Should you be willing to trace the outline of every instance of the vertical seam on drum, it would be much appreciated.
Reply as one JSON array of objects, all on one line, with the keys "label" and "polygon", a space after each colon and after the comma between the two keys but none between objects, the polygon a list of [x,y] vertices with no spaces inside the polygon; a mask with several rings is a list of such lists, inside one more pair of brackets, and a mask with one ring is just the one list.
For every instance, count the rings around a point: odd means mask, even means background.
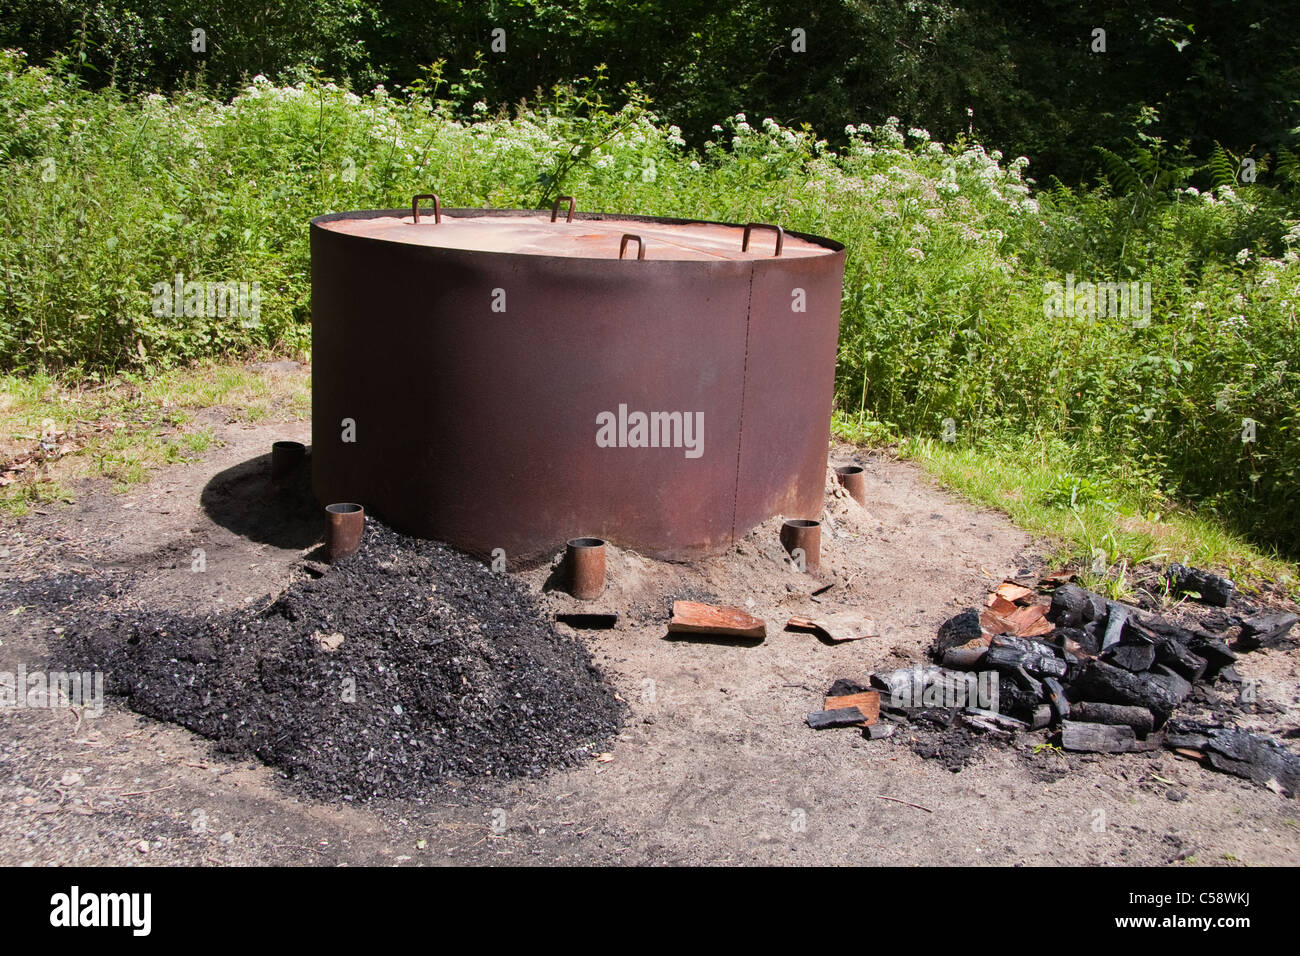
[{"label": "vertical seam on drum", "polygon": [[736,542],[736,526],[743,448],[745,408],[747,391],[750,326],[752,321],[752,299],[754,276],[754,265],[750,264],[747,300],[744,351],[739,416],[738,438],[735,481],[733,488],[733,508],[730,541],[733,546]]}]

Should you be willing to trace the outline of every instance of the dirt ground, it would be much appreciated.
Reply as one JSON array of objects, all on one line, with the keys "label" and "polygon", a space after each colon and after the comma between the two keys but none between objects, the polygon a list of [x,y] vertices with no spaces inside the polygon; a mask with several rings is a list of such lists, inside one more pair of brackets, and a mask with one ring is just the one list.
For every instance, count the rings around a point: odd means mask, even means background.
[{"label": "dirt ground", "polygon": [[[303,800],[267,766],[218,756],[207,741],[178,727],[137,716],[112,699],[98,719],[63,710],[0,708],[0,863],[10,865],[105,864],[315,865],[488,863],[765,864],[1295,864],[1300,862],[1300,806],[1249,782],[1210,771],[1166,751],[1110,757],[1033,753],[1034,737],[1010,746],[983,742],[961,772],[915,754],[906,731],[872,742],[849,730],[814,732],[803,724],[833,680],[920,661],[939,624],[1010,574],[1041,567],[1043,549],[999,515],[954,500],[911,464],[867,456],[868,508],[828,494],[822,575],[836,587],[814,599],[814,582],[784,565],[772,522],[727,554],[693,566],[666,564],[610,549],[608,593],[594,606],[623,614],[615,630],[581,632],[630,710],[610,753],[584,766],[522,781],[461,780],[433,790],[423,799],[356,804]],[[213,429],[222,443],[196,464],[172,466],[124,496],[87,484],[75,506],[53,506],[0,529],[0,580],[71,569],[108,577],[134,571],[131,599],[156,608],[210,609],[269,601],[319,548],[312,516],[268,514],[263,489],[270,441],[308,438],[308,423],[236,425],[214,412]],[[666,612],[674,595],[746,606],[770,624],[761,644],[668,639]],[[1265,650],[1244,656],[1237,669],[1281,709],[1284,728],[1299,724],[1300,651]],[[30,611],[0,616],[0,670],[33,669],[57,636],[50,621]],[[789,615],[855,609],[875,619],[880,636],[838,646],[780,627]],[[566,594],[546,589],[549,567],[520,574],[549,611],[579,609]],[[191,570],[196,547],[204,552],[206,572]],[[833,463],[850,461],[852,449],[836,448]]]}]

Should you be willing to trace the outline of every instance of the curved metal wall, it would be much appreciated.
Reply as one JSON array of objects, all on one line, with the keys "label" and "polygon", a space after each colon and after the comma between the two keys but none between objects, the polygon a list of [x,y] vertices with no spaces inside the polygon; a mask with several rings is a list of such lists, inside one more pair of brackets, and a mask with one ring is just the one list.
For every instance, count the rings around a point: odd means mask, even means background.
[{"label": "curved metal wall", "polygon": [[[482,556],[502,547],[511,565],[551,555],[569,538],[588,534],[662,558],[689,558],[723,549],[772,515],[814,516],[822,510],[844,262],[842,245],[803,235],[833,251],[824,255],[744,260],[615,260],[460,250],[394,242],[322,228],[329,220],[405,215],[405,209],[346,213],[312,219],[313,426],[312,469],[314,492],[321,502],[355,501],[403,532],[440,540]],[[638,411],[703,413],[703,446],[697,458],[681,447],[598,447],[598,414]],[[446,209],[444,216],[487,216],[495,211]],[[791,309],[795,288],[804,289],[805,313]],[[345,418],[354,422],[353,441],[345,441]],[[678,221],[619,216],[637,221],[670,223]]]}]

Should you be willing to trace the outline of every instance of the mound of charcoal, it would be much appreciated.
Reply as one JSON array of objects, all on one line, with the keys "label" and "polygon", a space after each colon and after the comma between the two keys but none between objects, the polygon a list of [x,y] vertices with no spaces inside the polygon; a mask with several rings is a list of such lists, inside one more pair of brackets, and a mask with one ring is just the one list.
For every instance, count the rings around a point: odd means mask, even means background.
[{"label": "mound of charcoal", "polygon": [[211,739],[226,753],[254,756],[280,769],[308,793],[358,799],[419,796],[447,778],[532,776],[588,757],[618,729],[623,708],[578,639],[558,633],[516,581],[436,542],[404,537],[369,519],[363,548],[318,578],[295,582],[269,607],[204,617],[152,612],[110,613],[73,608],[63,616],[66,637],[56,648],[56,664],[77,670],[103,670],[110,693],[122,694],[137,712],[179,724]]},{"label": "mound of charcoal", "polygon": [[[931,712],[943,716],[949,724],[1005,738],[1019,731],[1040,730],[1058,735],[1063,750],[1108,753],[1147,751],[1166,746],[1209,767],[1250,779],[1292,797],[1300,787],[1300,758],[1272,738],[1225,724],[1189,721],[1175,712],[1194,704],[1219,716],[1242,711],[1237,702],[1250,697],[1233,666],[1239,653],[1286,643],[1298,618],[1292,613],[1214,613],[1221,631],[1180,625],[1149,611],[1108,599],[1071,583],[1049,582],[1050,605],[1023,581],[1007,581],[991,594],[984,608],[967,610],[943,623],[931,651],[937,664],[874,674],[871,681],[882,693],[881,715],[913,723]],[[1229,607],[1234,594],[1231,581],[1174,564],[1167,575],[1172,588],[1216,607]],[[1230,647],[1227,629],[1237,629]]]}]

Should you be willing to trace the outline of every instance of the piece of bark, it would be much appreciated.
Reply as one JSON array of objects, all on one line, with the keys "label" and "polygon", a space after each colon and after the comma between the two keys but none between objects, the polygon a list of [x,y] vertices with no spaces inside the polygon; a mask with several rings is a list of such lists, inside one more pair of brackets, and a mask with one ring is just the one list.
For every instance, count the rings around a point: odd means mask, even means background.
[{"label": "piece of bark", "polygon": [[858,707],[847,707],[840,709],[809,713],[806,719],[809,727],[815,730],[863,725],[866,717]]},{"label": "piece of bark", "polygon": [[766,637],[766,622],[736,607],[722,607],[688,601],[674,601],[673,614],[667,629],[672,633],[709,634],[742,639],[761,639]]},{"label": "piece of bark", "polygon": [[1142,707],[1102,703],[1087,701],[1078,701],[1071,704],[1071,716],[1082,722],[1129,726],[1139,737],[1146,737],[1153,731],[1154,719],[1150,711]]},{"label": "piece of bark", "polygon": [[1076,572],[1065,570],[1050,573],[1044,576],[1041,580],[1041,584],[1051,587],[1054,587],[1074,581],[1077,576]]},{"label": "piece of bark", "polygon": [[842,615],[833,617],[825,617],[814,619],[792,615],[787,622],[787,627],[816,631],[824,635],[829,639],[836,642],[844,642],[858,640],[876,635],[873,619]]},{"label": "piece of bark", "polygon": [[1052,624],[1046,620],[1046,608],[1040,605],[1028,605],[1018,608],[1011,614],[1004,618],[1014,626],[1016,636],[1029,637],[1044,635],[1055,629]]},{"label": "piece of bark", "polygon": [[998,615],[1004,617],[1013,613],[1017,610],[1017,606],[1012,602],[1005,599],[996,593],[990,593],[985,606]]},{"label": "piece of bark", "polygon": [[878,722],[880,709],[880,697],[877,691],[865,691],[860,693],[826,697],[824,701],[824,711],[838,710],[850,707],[855,707],[864,714],[865,718],[860,726],[866,726]]},{"label": "piece of bark", "polygon": [[1129,726],[1081,722],[1076,720],[1067,720],[1062,722],[1061,740],[1063,748],[1071,751],[1105,753],[1122,753],[1132,750],[1136,740],[1133,730]]},{"label": "piece of bark", "polygon": [[1019,602],[1028,597],[1032,596],[1033,592],[1030,588],[1019,585],[1009,581],[1005,581],[995,589],[995,594],[1005,600],[1013,604]]},{"label": "piece of bark", "polygon": [[979,614],[979,623],[982,629],[992,635],[1009,634],[1015,634],[1015,625],[1002,616],[987,608]]}]

